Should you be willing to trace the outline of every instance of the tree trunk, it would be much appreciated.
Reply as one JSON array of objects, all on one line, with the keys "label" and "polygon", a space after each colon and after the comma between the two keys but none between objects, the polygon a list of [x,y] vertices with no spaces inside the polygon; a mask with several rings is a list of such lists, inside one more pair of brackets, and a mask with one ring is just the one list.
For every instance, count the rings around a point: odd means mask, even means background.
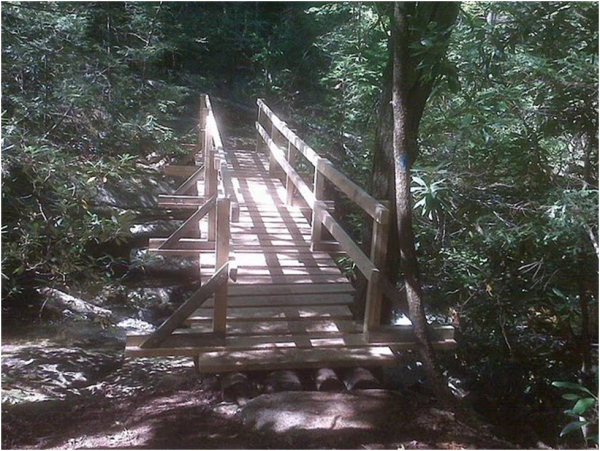
[{"label": "tree trunk", "polygon": [[[369,193],[376,199],[390,201],[390,218],[396,218],[395,187],[394,183],[393,128],[393,118],[391,105],[392,93],[392,61],[391,52],[384,74],[379,116],[373,148],[373,160],[370,179]],[[379,268],[382,275],[386,277],[394,284],[398,281],[400,272],[400,256],[396,223],[392,221],[389,225],[385,265]],[[364,313],[367,287],[367,279],[359,273],[355,301],[356,312],[361,318]],[[382,325],[391,323],[393,308],[397,308],[405,313],[409,313],[405,302],[394,306],[388,298],[384,297],[382,301]],[[368,221],[363,229],[363,250],[366,255],[370,255],[373,226],[372,222]]]},{"label": "tree trunk", "polygon": [[[420,37],[415,35],[409,24],[409,18],[418,14],[417,5],[413,3],[396,2],[391,16],[392,30],[393,64],[392,100],[393,122],[393,142],[395,181],[395,198],[400,251],[409,315],[413,324],[417,347],[430,386],[441,402],[448,403],[453,401],[452,395],[437,368],[435,356],[430,341],[424,307],[423,294],[419,275],[412,223],[412,214],[410,189],[411,175],[410,171],[417,154],[417,140],[419,126],[426,102],[432,88],[433,82],[421,83],[419,78],[418,63],[411,46]],[[458,9],[456,4],[449,3],[445,5],[436,4],[426,10],[430,21],[435,21],[437,25],[448,27],[455,21]]]}]

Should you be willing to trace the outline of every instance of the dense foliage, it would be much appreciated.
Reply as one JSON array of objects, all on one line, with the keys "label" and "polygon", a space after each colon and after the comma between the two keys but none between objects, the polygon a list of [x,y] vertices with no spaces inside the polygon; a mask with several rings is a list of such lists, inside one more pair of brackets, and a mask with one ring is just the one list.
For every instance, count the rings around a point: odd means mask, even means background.
[{"label": "dense foliage", "polygon": [[[451,317],[460,332],[458,352],[443,358],[448,375],[462,379],[474,396],[471,402],[499,423],[533,426],[538,434],[555,438],[569,421],[562,412],[592,421],[584,430],[589,440],[597,431],[597,399],[580,412],[553,382],[579,383],[576,393],[597,392],[597,339],[598,295],[598,6],[591,2],[464,3],[445,61],[431,70],[445,74],[436,85],[423,118],[413,188],[420,267],[431,311]],[[2,8],[3,296],[14,296],[25,287],[63,282],[83,275],[110,274],[114,261],[90,251],[98,244],[127,238],[131,214],[102,215],[90,211],[87,203],[99,185],[128,176],[151,155],[178,155],[180,142],[186,140],[196,93],[204,91],[247,106],[259,95],[294,122],[309,143],[335,161],[352,178],[367,186],[383,73],[388,57],[389,26],[374,3],[61,3],[4,2]],[[359,237],[362,220],[348,210],[346,225]],[[562,439],[582,445],[581,423]],[[423,52],[435,44],[422,41]]]}]

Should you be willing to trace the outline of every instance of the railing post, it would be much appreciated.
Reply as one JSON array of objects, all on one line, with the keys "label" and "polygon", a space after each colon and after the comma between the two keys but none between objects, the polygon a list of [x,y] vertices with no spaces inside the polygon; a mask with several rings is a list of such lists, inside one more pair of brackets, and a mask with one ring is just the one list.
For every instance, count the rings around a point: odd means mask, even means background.
[{"label": "railing post", "polygon": [[[214,195],[217,191],[217,173],[214,161],[214,148],[210,130],[207,128],[206,134],[207,138],[205,141],[206,145],[204,153],[205,157],[204,163],[205,167],[204,174],[204,191],[205,199],[208,199]],[[215,241],[215,225],[216,215],[213,209],[208,215],[208,230],[207,237],[208,241]]]},{"label": "railing post", "polygon": [[199,132],[198,134],[200,151],[204,154],[204,151],[206,147],[206,135],[207,113],[206,101],[204,93],[200,97],[200,109],[199,114],[200,112],[199,123]]},{"label": "railing post", "polygon": [[[262,138],[257,129],[256,134],[256,147],[255,149],[258,154],[261,151],[262,143]],[[257,122],[258,124],[263,125],[261,122],[262,111],[262,107],[261,103],[262,99],[257,99],[258,113],[257,118]]]},{"label": "railing post", "polygon": [[377,209],[373,225],[371,248],[371,260],[378,269],[377,274],[369,279],[367,293],[364,323],[364,333],[367,338],[369,331],[378,328],[381,322],[381,310],[383,298],[382,291],[379,285],[379,277],[385,275],[382,273],[386,264],[390,208],[390,201],[379,201],[382,205]]},{"label": "railing post", "polygon": [[[293,201],[295,190],[294,184],[289,175],[286,175],[286,205],[293,205]],[[297,150],[293,144],[288,140],[287,159],[291,167],[294,168],[295,162],[296,162]]]},{"label": "railing post", "polygon": [[321,201],[324,199],[325,187],[325,178],[320,169],[321,163],[325,159],[319,158],[315,165],[313,190],[315,201],[313,208],[311,232],[311,250],[315,251],[320,249],[323,226],[316,211],[320,208],[324,208]]},{"label": "railing post", "polygon": [[[217,231],[216,244],[215,271],[229,261],[230,245],[230,224],[229,220],[230,210],[230,199],[226,198],[217,199],[216,210],[217,219],[216,226]],[[215,292],[214,301],[213,332],[217,334],[226,334],[227,318],[227,304],[228,284],[225,284]]]},{"label": "railing post", "polygon": [[[278,165],[274,156],[269,148],[267,146],[267,150],[269,157],[269,177],[277,177],[277,169]],[[271,138],[277,147],[279,147],[281,142],[281,135],[279,131],[275,125],[273,121],[271,123],[271,132],[270,134]]]},{"label": "railing post", "polygon": [[369,332],[379,327],[380,323],[381,310],[380,306],[381,296],[382,298],[380,283],[379,285],[380,272],[377,268],[367,276],[368,280],[366,300],[366,305],[363,329],[363,333],[366,340],[368,341],[369,337]]}]

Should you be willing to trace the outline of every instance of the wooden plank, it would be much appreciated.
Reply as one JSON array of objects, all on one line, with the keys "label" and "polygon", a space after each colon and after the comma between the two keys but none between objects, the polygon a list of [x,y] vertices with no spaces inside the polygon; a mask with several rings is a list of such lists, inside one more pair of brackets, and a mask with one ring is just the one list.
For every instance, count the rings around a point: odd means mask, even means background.
[{"label": "wooden plank", "polygon": [[388,210],[386,206],[371,196],[364,190],[335,168],[329,160],[325,159],[318,160],[317,170],[320,172],[351,200],[359,206],[376,221],[381,221],[382,213]]},{"label": "wooden plank", "polygon": [[170,253],[167,251],[184,250],[193,250],[197,253],[204,250],[215,250],[215,243],[196,238],[180,238],[177,243],[177,248],[165,248],[164,245],[168,239],[162,238],[149,238],[149,251],[155,250],[166,251],[165,255]]},{"label": "wooden plank", "polygon": [[[227,322],[246,321],[297,321],[313,319],[352,320],[352,314],[347,306],[308,306],[306,307],[284,307],[230,308],[227,312]],[[197,309],[186,321],[187,324],[206,322],[212,322],[213,318],[212,311],[205,309]]]},{"label": "wooden plank", "polygon": [[[207,198],[216,198],[218,195],[218,182],[217,171],[215,167],[214,148],[211,140],[208,140],[208,144],[205,150],[205,162],[204,185],[204,196]],[[207,237],[209,241],[215,241],[216,212],[213,208],[208,211],[208,222]],[[207,132],[210,137],[214,134],[207,127]]]},{"label": "wooden plank", "polygon": [[294,285],[240,285],[234,284],[228,289],[231,296],[265,295],[288,294],[316,294],[339,293],[354,293],[354,289],[350,283],[337,283],[335,284],[316,284]]},{"label": "wooden plank", "polygon": [[164,167],[164,171],[165,175],[172,177],[189,177],[197,171],[198,167],[194,165],[195,166],[175,165],[169,165]]},{"label": "wooden plank", "polygon": [[201,206],[205,203],[205,199],[199,196],[181,195],[158,195],[158,206],[162,207],[171,208],[192,208],[196,209]]},{"label": "wooden plank", "polygon": [[186,319],[221,286],[227,283],[228,279],[229,264],[225,263],[207,283],[203,285],[166,320],[139,346],[142,348],[149,348],[157,346],[176,329],[181,326]]},{"label": "wooden plank", "polygon": [[[204,173],[203,166],[199,166],[197,170],[186,180],[184,182],[175,192],[175,194],[181,195],[189,192],[193,192],[197,194],[197,182],[202,178]],[[159,205],[160,203],[160,195],[159,197]]]},{"label": "wooden plank", "polygon": [[[335,263],[328,254],[300,254],[296,256],[284,255],[277,254],[249,253],[243,252],[236,250],[236,259],[240,268],[268,268],[271,272],[282,271],[289,267],[313,268],[316,270],[324,268],[338,268]],[[202,267],[212,271],[215,265],[214,254],[212,255],[206,251],[193,251],[194,255],[199,253],[203,254],[201,263]]]},{"label": "wooden plank", "polygon": [[348,254],[367,279],[370,279],[373,271],[377,269],[373,264],[352,239],[330,214],[330,213],[323,208],[316,208],[314,213],[332,235],[339,243],[340,245]]},{"label": "wooden plank", "polygon": [[377,328],[380,324],[381,307],[380,306],[381,298],[380,273],[379,269],[374,269],[371,274],[368,280],[366,299],[364,322],[364,332],[366,340],[370,338],[370,331]]},{"label": "wooden plank", "polygon": [[233,351],[218,351],[202,353],[198,355],[200,372],[223,372],[236,371],[242,369],[246,371],[260,370],[266,368],[270,370],[287,369],[317,368],[325,365],[329,367],[372,366],[395,366],[397,362],[394,352],[388,347],[371,347],[367,348],[325,349],[297,349],[275,348],[267,350]]},{"label": "wooden plank", "polygon": [[220,170],[223,189],[226,197],[230,200],[231,204],[231,222],[237,222],[239,218],[239,211],[240,213],[239,202],[232,181],[232,175],[230,170],[224,161],[220,166]]},{"label": "wooden plank", "polygon": [[[344,305],[349,306],[353,304],[353,296],[346,294],[338,294],[318,295],[305,294],[301,295],[284,295],[262,296],[243,296],[229,297],[228,304],[231,308],[262,307],[276,307],[285,306],[289,307],[298,306]],[[213,300],[209,300],[200,308],[211,308],[213,304]]]},{"label": "wooden plank", "polygon": [[[299,266],[279,268],[259,267],[255,267],[241,266],[238,271],[238,277],[276,276],[304,276],[327,275],[341,276],[342,274],[340,270],[336,267],[326,267],[322,268],[316,267],[309,267]],[[201,276],[211,277],[214,272],[214,266],[209,268],[203,265],[200,271]]]},{"label": "wooden plank", "polygon": [[[291,205],[293,204],[293,200],[295,191],[295,186],[289,175],[286,175],[286,204]],[[294,168],[296,161],[296,149],[291,142],[288,141],[287,148],[287,160],[292,168]]]},{"label": "wooden plank", "polygon": [[244,234],[262,236],[273,234],[286,234],[292,237],[302,237],[307,239],[310,235],[310,228],[307,226],[288,228],[287,226],[274,224],[267,226],[254,226],[252,225],[242,226],[238,224],[232,224],[231,228],[232,234]]},{"label": "wooden plank", "polygon": [[[271,252],[267,252],[263,249],[255,249],[245,250],[234,248],[239,266],[248,266],[263,265],[265,261],[274,266],[289,264],[294,265],[301,264],[305,265],[315,261],[321,265],[325,263],[329,265],[334,264],[333,260],[329,254],[324,252],[310,253],[312,252],[304,252],[300,253],[296,252],[281,250],[274,250]],[[196,252],[202,253],[202,265],[214,265],[214,253],[209,250],[201,250]],[[193,239],[188,240],[193,242]]]},{"label": "wooden plank", "polygon": [[311,244],[307,241],[297,239],[289,240],[263,239],[257,239],[250,236],[238,236],[233,236],[232,241],[236,248],[240,246],[245,247],[255,247],[260,248],[264,246],[278,247],[305,248],[309,248]]},{"label": "wooden plank", "polygon": [[[229,226],[230,200],[227,198],[217,200],[216,231],[216,264],[219,268],[224,265],[228,265],[230,250],[230,231]],[[213,332],[223,334],[226,332],[227,314],[228,283],[224,283],[215,292],[213,314],[211,315],[213,319]]]},{"label": "wooden plank", "polygon": [[[248,350],[255,350],[275,348],[298,348],[303,349],[320,348],[330,349],[349,348],[353,349],[362,348],[370,348],[374,346],[362,342],[362,335],[355,334],[345,339],[336,338],[314,339],[307,341],[313,346],[298,346],[299,343],[307,342],[306,338],[300,342],[301,336],[287,336],[277,337],[273,343],[267,340],[273,337],[247,337],[252,340],[247,342],[241,341],[236,342],[240,337],[216,338],[212,340],[214,344],[204,344],[209,339],[205,339],[202,346],[196,346],[192,344],[188,346],[168,346],[164,344],[157,348],[149,348],[145,349],[130,343],[133,337],[128,337],[125,352],[125,357],[170,357],[175,356],[196,358],[201,352],[219,351],[226,352]],[[446,340],[442,341],[432,342],[432,347],[436,350],[441,351],[455,349],[457,345],[455,340]],[[417,347],[413,341],[404,343],[393,343],[386,346],[395,351],[404,351]],[[361,344],[350,347],[348,343],[357,342]],[[166,340],[171,340],[173,335]],[[257,344],[252,345],[253,341]]]},{"label": "wooden plank", "polygon": [[[182,329],[169,336],[160,344],[160,348],[195,348],[197,352],[204,348],[253,349],[254,348],[275,346],[309,348],[314,347],[333,347],[346,346],[350,347],[373,346],[415,346],[414,333],[411,326],[387,326],[398,330],[391,336],[388,331],[378,335],[376,341],[370,343],[365,341],[357,329],[345,332],[317,331],[305,331],[305,333],[298,333],[290,331],[286,333],[277,332],[273,335],[232,335],[225,337],[211,333],[198,332],[194,329]],[[432,343],[439,348],[447,347],[453,343],[453,327],[440,325],[431,327]],[[145,334],[128,334],[127,339],[127,347],[137,347],[145,341],[149,335]]]},{"label": "wooden plank", "polygon": [[381,312],[383,296],[382,292],[381,281],[385,276],[383,272],[386,268],[386,263],[389,220],[389,202],[385,201],[386,210],[380,213],[380,221],[375,221],[373,225],[371,248],[371,260],[376,267],[380,270],[377,280],[372,277],[368,284],[372,285],[367,288],[367,295],[365,307],[364,322],[364,331],[368,338],[368,332],[378,327],[381,323]]},{"label": "wooden plank", "polygon": [[[179,333],[170,335],[161,343],[160,348],[170,348],[174,350],[178,348],[194,348],[200,351],[207,351],[211,349],[221,349],[237,350],[276,347],[297,347],[301,348],[350,346],[354,347],[367,346],[374,346],[362,340],[362,335],[356,332],[352,333],[340,333],[333,335],[329,332],[315,332],[303,334],[290,334],[242,336],[224,336],[211,333],[199,333],[186,329]],[[149,336],[144,334],[129,334],[127,338],[126,347],[138,347]]]},{"label": "wooden plank", "polygon": [[[319,250],[321,245],[322,231],[322,224],[320,215],[315,211],[312,216],[311,227],[311,250]],[[313,204],[314,210],[325,208],[327,208],[324,203],[324,188],[325,190],[324,178],[318,170],[315,170],[314,175],[314,191],[315,199],[319,201]]]},{"label": "wooden plank", "polygon": [[279,119],[261,99],[258,99],[257,104],[262,111],[275,125],[284,137],[290,141],[306,159],[314,165],[319,156],[315,151],[296,135],[284,122]]},{"label": "wooden plank", "polygon": [[180,240],[189,228],[197,226],[198,221],[213,209],[216,203],[216,195],[214,195],[194,213],[167,239],[159,247],[163,249],[173,248]]},{"label": "wooden plank", "polygon": [[349,283],[348,279],[343,274],[319,274],[297,275],[280,275],[240,276],[238,271],[238,276],[236,281],[236,285],[277,285],[281,284],[292,285],[315,284],[316,283],[323,284],[327,283],[328,284]]},{"label": "wooden plank", "polygon": [[[351,320],[311,319],[295,321],[244,321],[228,323],[227,328],[227,336],[251,336],[255,335],[266,336],[285,334],[300,334],[323,333],[331,334],[331,336],[339,336],[340,333],[362,333],[362,326]],[[190,329],[185,330],[186,332],[205,333],[212,333],[212,325],[209,323],[194,323]]]},{"label": "wooden plank", "polygon": [[[310,246],[301,247],[299,246],[288,246],[284,245],[280,246],[263,246],[258,244],[254,245],[250,244],[238,244],[236,243],[234,247],[236,252],[256,252],[259,248],[263,254],[285,254],[290,255],[303,254],[306,256],[313,255],[313,251],[311,251]],[[340,249],[329,248],[327,252],[334,252],[339,253]]]}]

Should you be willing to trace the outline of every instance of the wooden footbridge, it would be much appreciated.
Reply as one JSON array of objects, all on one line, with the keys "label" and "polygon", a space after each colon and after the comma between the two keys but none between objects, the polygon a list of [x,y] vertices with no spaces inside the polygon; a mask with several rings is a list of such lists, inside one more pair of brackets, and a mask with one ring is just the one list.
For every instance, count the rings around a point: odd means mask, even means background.
[{"label": "wooden footbridge", "polygon": [[[126,356],[192,356],[202,372],[362,366],[388,366],[396,364],[395,351],[414,347],[412,326],[389,326],[380,324],[382,296],[397,297],[398,293],[382,274],[385,263],[387,229],[390,219],[387,203],[373,198],[302,141],[262,100],[258,100],[257,149],[225,149],[209,97],[203,94],[200,109],[199,141],[187,159],[193,165],[168,167],[166,173],[187,178],[174,194],[160,196],[159,205],[171,209],[189,209],[191,215],[168,239],[150,239],[148,252],[171,256],[199,256],[201,287],[150,335],[128,335]],[[332,215],[332,204],[324,198],[326,180],[364,210],[373,219],[372,252],[367,257]],[[346,254],[369,281],[363,322],[356,321],[350,309],[354,288],[338,267],[332,255]],[[438,350],[455,346],[452,326],[431,327],[432,342]],[[314,169],[314,177],[308,182],[295,171],[300,159]]]}]

